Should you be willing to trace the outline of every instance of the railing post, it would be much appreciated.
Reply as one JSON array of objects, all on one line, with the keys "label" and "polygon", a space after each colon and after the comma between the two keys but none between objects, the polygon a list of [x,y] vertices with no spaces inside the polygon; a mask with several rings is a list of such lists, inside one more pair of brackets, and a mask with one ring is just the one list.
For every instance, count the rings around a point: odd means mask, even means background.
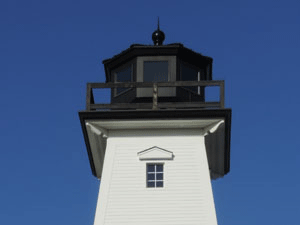
[{"label": "railing post", "polygon": [[225,95],[224,97],[225,93],[224,86],[224,82],[223,80],[220,84],[220,108],[224,108],[225,106]]},{"label": "railing post", "polygon": [[153,105],[152,109],[155,110],[159,109],[158,108],[157,104],[158,96],[158,88],[157,83],[153,83]]}]

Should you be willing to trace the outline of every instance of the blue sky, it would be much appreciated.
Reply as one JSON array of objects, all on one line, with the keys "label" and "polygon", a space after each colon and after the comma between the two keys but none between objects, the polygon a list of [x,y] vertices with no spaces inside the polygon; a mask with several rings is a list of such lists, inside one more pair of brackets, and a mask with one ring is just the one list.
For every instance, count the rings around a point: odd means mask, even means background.
[{"label": "blue sky", "polygon": [[226,106],[232,108],[231,171],[225,178],[212,182],[219,225],[288,224],[299,224],[300,201],[299,160],[299,116],[300,102],[299,98],[300,2],[295,0],[209,1],[90,1],[64,0],[41,1],[1,0],[0,5],[0,84],[1,119],[0,140],[1,151],[0,164],[0,223],[8,225],[15,224],[62,224],[93,224],[99,181],[92,176],[77,112],[85,108],[86,82],[104,82],[103,59],[109,58],[135,43],[152,44],[151,35],[156,27],[157,16],[160,16],[161,28],[166,34],[165,43],[181,42],[187,47],[214,58],[213,79],[225,80]]}]

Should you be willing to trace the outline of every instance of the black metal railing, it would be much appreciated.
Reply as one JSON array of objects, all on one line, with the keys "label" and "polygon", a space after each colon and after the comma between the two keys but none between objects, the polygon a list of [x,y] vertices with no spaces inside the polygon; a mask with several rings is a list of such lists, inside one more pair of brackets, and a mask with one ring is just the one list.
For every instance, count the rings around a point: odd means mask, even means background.
[{"label": "black metal railing", "polygon": [[[162,108],[224,108],[225,104],[224,91],[224,81],[178,81],[174,82],[161,82],[157,83],[145,82],[137,82],[115,83],[87,83],[86,108],[87,111],[96,110],[119,109],[151,109],[156,110]],[[205,101],[199,102],[200,101],[178,102],[158,102],[159,95],[158,97],[159,88],[164,87],[189,87],[189,86],[193,87],[194,86],[203,87],[220,86],[219,95],[219,101],[215,102],[209,102]],[[108,88],[112,89],[117,88],[152,88],[153,92],[152,99],[153,101],[150,103],[114,103],[96,104],[94,100],[93,89],[106,89]]]}]

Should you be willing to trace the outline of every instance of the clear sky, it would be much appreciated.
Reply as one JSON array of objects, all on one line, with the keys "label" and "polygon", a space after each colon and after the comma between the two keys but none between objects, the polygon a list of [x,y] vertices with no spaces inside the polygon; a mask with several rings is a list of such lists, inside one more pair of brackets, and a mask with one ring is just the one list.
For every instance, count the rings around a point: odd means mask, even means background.
[{"label": "clear sky", "polygon": [[91,172],[77,112],[85,108],[86,82],[104,82],[103,59],[109,58],[127,48],[133,43],[152,44],[151,35],[156,27],[157,16],[160,16],[161,28],[166,34],[165,44],[179,42],[196,51],[214,58],[213,79],[225,80],[226,106],[232,108],[231,171],[226,177],[212,182],[219,225],[288,224],[299,224],[300,181],[299,116],[300,102],[299,98],[300,2],[295,0],[209,1],[140,1],[53,0],[49,1],[31,0],[1,0],[0,5],[0,79],[1,126],[0,133],[0,224],[11,225],[21,224],[40,225],[93,225],[99,182]]}]

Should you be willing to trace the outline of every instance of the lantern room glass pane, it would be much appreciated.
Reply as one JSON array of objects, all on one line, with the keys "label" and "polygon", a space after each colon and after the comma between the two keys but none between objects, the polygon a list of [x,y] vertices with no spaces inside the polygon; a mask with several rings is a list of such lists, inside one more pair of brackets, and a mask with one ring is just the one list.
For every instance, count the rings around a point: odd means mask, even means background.
[{"label": "lantern room glass pane", "polygon": [[[181,66],[181,76],[180,76],[182,81],[200,81],[200,79],[199,75],[198,70],[197,70],[186,65],[182,63]],[[184,87],[196,93],[198,92],[198,87],[196,86],[186,86],[188,87]]]},{"label": "lantern room glass pane", "polygon": [[185,65],[186,64],[181,64],[181,80],[184,81],[197,81],[198,79],[198,71],[192,68]]},{"label": "lantern room glass pane", "polygon": [[143,81],[146,82],[167,82],[168,80],[168,61],[144,61],[144,77]]},{"label": "lantern room glass pane", "polygon": [[[115,73],[115,82],[131,82],[132,80],[132,65],[128,65],[130,66],[123,68],[125,69],[119,70],[119,71]],[[129,89],[130,88],[117,88],[116,91],[117,94],[119,94]]]}]

